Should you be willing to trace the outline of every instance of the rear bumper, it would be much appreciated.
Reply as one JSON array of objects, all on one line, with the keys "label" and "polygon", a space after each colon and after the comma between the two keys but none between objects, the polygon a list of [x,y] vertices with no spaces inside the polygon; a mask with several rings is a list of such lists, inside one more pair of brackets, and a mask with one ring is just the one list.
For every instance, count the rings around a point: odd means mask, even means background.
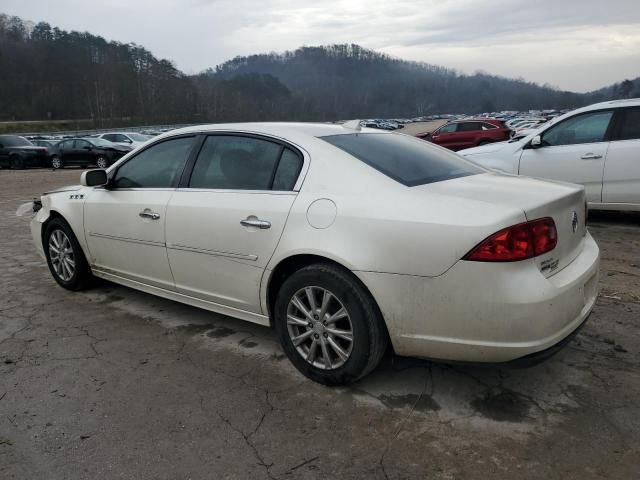
[{"label": "rear bumper", "polygon": [[585,321],[594,306],[598,289],[599,250],[593,238],[587,233],[582,252],[565,268],[551,277],[545,279],[533,261],[494,264],[488,263],[460,261],[444,274],[437,277],[423,277],[365,272],[355,272],[371,291],[382,311],[396,353],[401,355],[448,360],[476,362],[507,362],[546,350],[563,341]]}]

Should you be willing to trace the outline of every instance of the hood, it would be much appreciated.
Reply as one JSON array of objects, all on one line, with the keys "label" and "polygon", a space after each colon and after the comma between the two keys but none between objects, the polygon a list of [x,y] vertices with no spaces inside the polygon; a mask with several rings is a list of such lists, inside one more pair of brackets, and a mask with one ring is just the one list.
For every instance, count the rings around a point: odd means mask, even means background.
[{"label": "hood", "polygon": [[77,191],[83,188],[82,185],[71,185],[73,186],[69,186],[63,187],[45,192],[42,194],[43,196],[52,194],[57,193],[73,191]]}]

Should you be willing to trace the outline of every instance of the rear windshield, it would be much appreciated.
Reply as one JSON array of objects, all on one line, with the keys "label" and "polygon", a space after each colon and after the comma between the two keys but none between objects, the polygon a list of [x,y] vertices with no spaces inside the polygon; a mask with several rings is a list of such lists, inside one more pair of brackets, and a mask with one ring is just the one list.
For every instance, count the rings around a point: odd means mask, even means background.
[{"label": "rear windshield", "polygon": [[393,179],[407,186],[417,186],[475,174],[484,173],[482,169],[453,153],[434,146],[425,141],[399,134],[365,133],[358,134],[344,134],[321,137],[320,138],[348,153]]}]

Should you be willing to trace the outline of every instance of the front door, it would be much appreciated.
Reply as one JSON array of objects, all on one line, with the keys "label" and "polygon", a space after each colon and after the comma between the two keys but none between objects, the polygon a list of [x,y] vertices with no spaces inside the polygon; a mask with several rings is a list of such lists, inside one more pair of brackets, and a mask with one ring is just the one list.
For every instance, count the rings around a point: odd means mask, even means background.
[{"label": "front door", "polygon": [[605,160],[609,146],[608,137],[613,111],[609,110],[584,113],[571,117],[544,131],[541,135],[542,145],[537,148],[524,148],[520,159],[519,174],[527,176],[556,180],[560,180],[584,185],[588,202],[599,203],[602,198],[602,182]]},{"label": "front door", "polygon": [[167,289],[174,290],[174,283],[167,257],[165,242],[165,233],[167,205],[176,188],[196,137],[188,136],[171,139],[152,145],[139,153],[120,166],[114,174],[108,188],[95,188],[85,201],[85,232],[93,268],[143,283]]},{"label": "front door", "polygon": [[259,294],[262,275],[278,243],[296,195],[294,187],[302,167],[303,157],[298,151],[275,140],[261,137],[224,134],[207,136],[194,167],[189,183],[177,191],[170,200],[167,212],[166,239],[170,265],[175,279],[177,291],[223,305],[256,313],[261,313]]}]

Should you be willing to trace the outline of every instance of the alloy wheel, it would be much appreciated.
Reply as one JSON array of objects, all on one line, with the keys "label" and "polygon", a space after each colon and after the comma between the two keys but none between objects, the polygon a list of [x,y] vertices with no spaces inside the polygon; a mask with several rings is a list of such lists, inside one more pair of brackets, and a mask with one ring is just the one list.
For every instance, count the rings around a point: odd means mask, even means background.
[{"label": "alloy wheel", "polygon": [[106,169],[108,167],[108,163],[106,159],[103,157],[99,157],[96,163],[98,168],[102,169]]},{"label": "alloy wheel", "polygon": [[289,302],[287,309],[287,326],[289,337],[299,355],[308,363],[320,369],[329,370],[337,369],[345,364],[351,355],[354,340],[352,323],[348,312],[337,296],[322,287],[308,286],[295,293]]},{"label": "alloy wheel", "polygon": [[66,282],[70,281],[74,275],[76,266],[75,261],[75,257],[70,240],[63,230],[57,229],[50,234],[48,247],[49,249],[49,255],[52,267],[58,277],[62,280]]},{"label": "alloy wheel", "polygon": [[61,160],[57,157],[54,157],[51,162],[52,166],[54,169],[58,169],[61,168],[62,164]]}]

